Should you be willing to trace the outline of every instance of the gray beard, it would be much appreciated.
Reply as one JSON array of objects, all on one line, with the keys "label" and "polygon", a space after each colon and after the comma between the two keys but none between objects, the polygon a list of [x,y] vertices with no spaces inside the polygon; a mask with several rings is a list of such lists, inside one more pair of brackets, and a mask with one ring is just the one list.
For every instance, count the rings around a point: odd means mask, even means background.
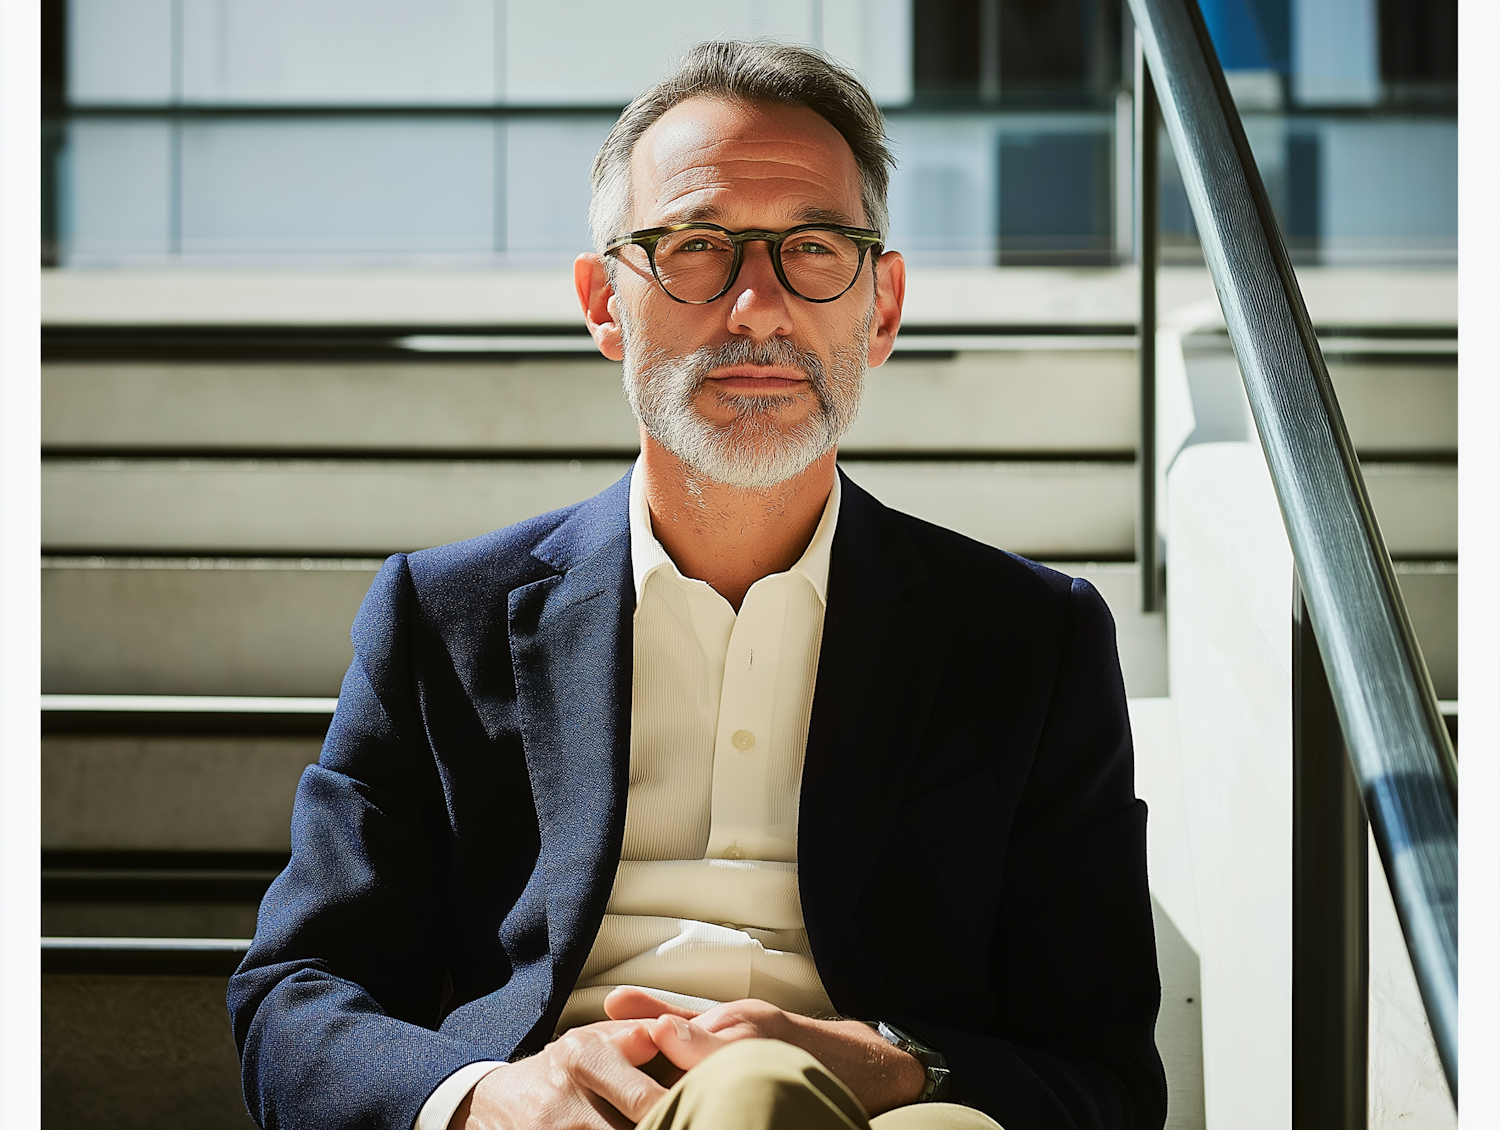
[{"label": "gray beard", "polygon": [[[677,357],[636,345],[636,337],[622,319],[625,349],[624,390],[635,415],[650,436],[699,474],[715,482],[744,490],[765,490],[795,477],[834,448],[853,423],[860,405],[867,363],[868,317],[853,340],[835,349],[831,364],[781,338],[758,344],[742,339]],[[734,413],[729,424],[715,425],[699,412],[694,401],[712,371],[741,363],[797,369],[808,377],[809,393],[750,396],[719,392],[717,402]],[[818,404],[804,421],[790,428],[778,427],[778,413],[810,394]]]}]

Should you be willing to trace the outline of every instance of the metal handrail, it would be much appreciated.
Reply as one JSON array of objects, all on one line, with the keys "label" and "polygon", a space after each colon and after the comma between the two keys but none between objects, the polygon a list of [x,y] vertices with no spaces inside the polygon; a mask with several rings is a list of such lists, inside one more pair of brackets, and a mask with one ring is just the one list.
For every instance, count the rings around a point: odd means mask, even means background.
[{"label": "metal handrail", "polygon": [[1288,254],[1201,14],[1193,0],[1129,0],[1136,23],[1261,439],[1358,786],[1373,830],[1450,1090],[1457,1097],[1457,770],[1453,749]]}]

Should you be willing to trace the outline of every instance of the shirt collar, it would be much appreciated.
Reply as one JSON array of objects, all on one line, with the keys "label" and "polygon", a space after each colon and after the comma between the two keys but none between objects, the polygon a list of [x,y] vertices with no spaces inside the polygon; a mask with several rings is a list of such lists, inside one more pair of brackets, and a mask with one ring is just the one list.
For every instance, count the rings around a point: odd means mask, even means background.
[{"label": "shirt collar", "polygon": [[[631,478],[629,494],[629,522],[632,568],[637,607],[641,602],[646,582],[652,574],[663,568],[681,579],[681,573],[654,534],[645,489],[644,456],[637,459]],[[837,472],[821,519],[805,552],[789,571],[803,575],[825,606],[832,543],[837,523],[841,497],[841,480]]]}]

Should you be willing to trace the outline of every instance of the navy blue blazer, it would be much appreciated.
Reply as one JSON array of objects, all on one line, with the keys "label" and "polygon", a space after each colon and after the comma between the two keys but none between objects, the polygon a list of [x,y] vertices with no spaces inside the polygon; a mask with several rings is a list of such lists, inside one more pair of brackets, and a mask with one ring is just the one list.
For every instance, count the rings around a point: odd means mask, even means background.
[{"label": "navy blue blazer", "polygon": [[[249,1110],[263,1127],[408,1127],[443,1078],[470,1061],[524,1057],[546,1044],[598,932],[620,857],[628,781],[634,593],[629,550],[628,477],[591,500],[466,542],[389,559],[375,580],[353,626],[354,655],[319,763],[303,773],[294,805],[291,863],[264,896],[253,945],[228,990]],[[843,1015],[896,1022],[943,1051],[952,1069],[952,1099],[987,1111],[1008,1130],[1162,1126],[1166,1087],[1153,1036],[1160,989],[1145,869],[1145,805],[1134,797],[1130,732],[1110,613],[1091,585],[891,510],[846,479],[832,551],[824,632],[802,782],[798,843],[801,902],[814,961],[831,1001]]]}]

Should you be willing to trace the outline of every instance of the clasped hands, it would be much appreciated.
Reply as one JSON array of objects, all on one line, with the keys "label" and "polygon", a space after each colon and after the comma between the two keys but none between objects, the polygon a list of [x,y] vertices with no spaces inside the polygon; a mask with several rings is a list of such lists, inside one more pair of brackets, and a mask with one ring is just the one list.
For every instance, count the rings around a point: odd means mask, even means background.
[{"label": "clasped hands", "polygon": [[915,1101],[923,1089],[926,1071],[914,1057],[892,1046],[862,1022],[817,1020],[786,1012],[764,1001],[749,999],[722,1004],[700,1014],[669,1005],[636,988],[617,988],[604,1001],[609,1020],[572,1029],[535,1055],[497,1070],[482,1079],[453,1115],[448,1130],[622,1130],[643,1119],[676,1079],[728,1043],[748,1038],[777,1039],[805,1049],[851,1089],[870,1115]]}]

